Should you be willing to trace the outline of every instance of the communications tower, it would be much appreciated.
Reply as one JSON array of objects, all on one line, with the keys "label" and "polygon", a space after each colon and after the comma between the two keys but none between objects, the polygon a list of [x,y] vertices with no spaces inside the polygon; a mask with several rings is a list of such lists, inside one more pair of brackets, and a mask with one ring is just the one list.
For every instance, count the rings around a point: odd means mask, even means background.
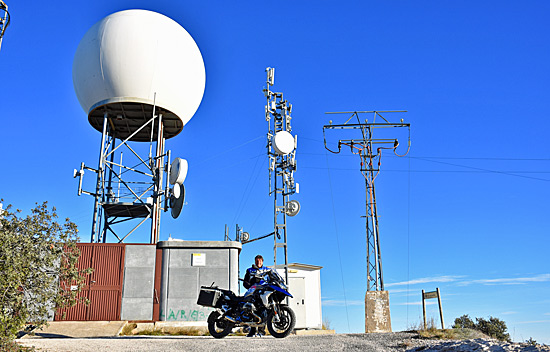
[{"label": "communications tower", "polygon": [[[381,249],[376,202],[375,185],[374,181],[380,172],[382,150],[391,150],[398,156],[405,156],[410,148],[410,124],[404,123],[402,118],[399,123],[392,123],[382,116],[391,113],[403,113],[407,111],[354,111],[352,112],[330,112],[326,114],[343,114],[349,116],[343,124],[333,124],[331,120],[329,125],[323,126],[324,143],[327,150],[333,153],[341,153],[342,146],[349,147],[351,152],[359,156],[360,162],[360,170],[365,180],[366,198],[366,244],[367,290],[365,298],[365,332],[391,332],[391,324],[389,308],[389,297],[388,292],[384,290]],[[408,149],[404,155],[398,155],[396,151],[399,144],[397,138],[374,138],[373,134],[376,129],[405,127],[409,129]],[[326,130],[349,130],[358,132],[355,139],[339,139],[337,150],[332,150],[328,147],[325,134]],[[372,123],[367,120],[361,121],[360,114],[372,114]],[[354,119],[358,123],[349,123]]]},{"label": "communications tower", "polygon": [[[74,176],[79,178],[78,195],[87,194],[94,197],[91,242],[107,242],[107,235],[114,235],[114,241],[122,242],[150,219],[150,244],[159,242],[161,212],[170,209],[173,217],[178,217],[184,204],[185,189],[183,185],[187,172],[188,165],[186,160],[179,158],[171,159],[171,151],[166,149],[166,140],[177,136],[199,107],[205,89],[205,69],[200,51],[192,37],[176,22],[161,14],[144,10],[126,10],[109,15],[90,28],[78,45],[73,64],[73,79],[76,95],[92,127],[101,133],[98,168],[92,168],[82,163],[80,169],[74,171]],[[86,170],[96,173],[95,191],[83,191],[83,177]]]},{"label": "communications tower", "polygon": [[274,266],[277,267],[278,249],[282,249],[284,257],[285,281],[288,285],[287,216],[296,216],[300,209],[300,203],[295,200],[289,200],[289,197],[299,192],[299,184],[294,181],[294,174],[296,167],[296,159],[297,135],[292,135],[291,120],[292,105],[288,101],[283,99],[283,93],[270,91],[274,83],[274,68],[267,67],[267,76],[266,87],[263,91],[267,101],[265,108],[265,118],[268,124],[267,143],[267,151],[269,162],[269,195],[274,197]]},{"label": "communications tower", "polygon": [[6,28],[9,26],[10,22],[10,15],[8,11],[8,6],[3,2],[5,1],[0,0],[0,49],[1,47],[2,41]]}]

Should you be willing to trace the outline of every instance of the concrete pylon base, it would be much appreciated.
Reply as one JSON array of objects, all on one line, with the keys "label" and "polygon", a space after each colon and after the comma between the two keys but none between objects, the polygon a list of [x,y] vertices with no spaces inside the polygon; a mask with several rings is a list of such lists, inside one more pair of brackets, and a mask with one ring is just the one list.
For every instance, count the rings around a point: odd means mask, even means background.
[{"label": "concrete pylon base", "polygon": [[365,297],[365,333],[386,332],[392,332],[389,302],[389,291],[367,291]]}]

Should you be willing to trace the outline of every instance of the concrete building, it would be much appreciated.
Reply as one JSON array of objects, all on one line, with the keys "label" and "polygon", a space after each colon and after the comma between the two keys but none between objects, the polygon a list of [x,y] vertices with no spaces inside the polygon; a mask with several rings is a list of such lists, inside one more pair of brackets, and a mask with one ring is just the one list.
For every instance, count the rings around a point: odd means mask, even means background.
[{"label": "concrete building", "polygon": [[162,250],[162,274],[160,294],[160,321],[206,321],[212,308],[203,307],[196,304],[201,286],[208,286],[213,285],[238,293],[239,254],[242,247],[241,242],[225,241],[182,241],[175,240],[158,242],[157,247]]},{"label": "concrete building", "polygon": [[[288,284],[290,292],[293,296],[289,301],[289,305],[295,313],[297,321],[295,327],[297,329],[322,329],[322,323],[321,293],[320,280],[320,272],[321,266],[296,263],[290,263],[288,266]],[[280,275],[284,277],[284,270],[278,266],[277,270]]]},{"label": "concrete building", "polygon": [[240,242],[226,241],[192,241],[172,240],[151,244],[123,244],[81,243],[77,244],[81,252],[79,260],[79,268],[84,269],[90,267],[94,270],[87,278],[81,296],[90,300],[89,306],[81,303],[73,307],[59,309],[52,316],[54,320],[62,320],[77,321],[114,321],[119,320],[205,322],[211,309],[196,304],[201,285],[208,286],[212,284],[238,293],[239,256],[242,246]]}]

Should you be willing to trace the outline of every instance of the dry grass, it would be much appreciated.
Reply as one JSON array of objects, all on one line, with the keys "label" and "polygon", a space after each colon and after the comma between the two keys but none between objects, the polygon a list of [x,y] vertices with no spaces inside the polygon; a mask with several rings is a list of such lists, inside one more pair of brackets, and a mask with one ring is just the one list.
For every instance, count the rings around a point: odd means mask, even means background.
[{"label": "dry grass", "polygon": [[127,323],[123,328],[120,334],[124,336],[133,335],[132,330],[136,328],[137,326],[137,324],[135,323]]},{"label": "dry grass", "polygon": [[479,331],[472,329],[463,328],[449,329],[438,329],[434,319],[432,318],[428,320],[425,329],[423,322],[411,325],[408,330],[418,333],[421,338],[428,339],[438,339],[461,340],[469,339],[486,338],[490,338],[484,334]]},{"label": "dry grass", "polygon": [[141,335],[171,335],[176,336],[174,335],[197,336],[205,336],[209,335],[208,331],[207,329],[192,327],[180,327],[178,328],[164,328],[159,330],[155,330],[148,332],[146,331],[138,333]]},{"label": "dry grass", "polygon": [[151,329],[137,330],[138,324],[134,323],[127,323],[123,328],[120,335],[127,336],[139,335],[160,336],[175,336],[179,335],[190,336],[206,336],[210,335],[207,329],[203,328],[191,327],[165,327],[158,329]]}]

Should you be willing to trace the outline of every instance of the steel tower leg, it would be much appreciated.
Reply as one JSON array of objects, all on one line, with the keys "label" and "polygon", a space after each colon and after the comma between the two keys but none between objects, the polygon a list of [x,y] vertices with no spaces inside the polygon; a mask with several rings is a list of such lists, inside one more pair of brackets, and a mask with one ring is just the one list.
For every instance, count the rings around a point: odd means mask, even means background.
[{"label": "steel tower leg", "polygon": [[100,197],[103,202],[103,175],[105,152],[105,143],[107,136],[107,130],[108,114],[105,112],[104,117],[102,135],[100,147],[100,154],[98,164],[97,175],[96,190],[94,196],[94,208],[92,220],[92,226],[91,241],[92,243],[96,241],[96,237],[99,229],[99,219],[101,215],[100,206]]},{"label": "steel tower leg", "polygon": [[163,191],[162,182],[163,184],[164,154],[164,145],[165,139],[163,135],[164,130],[162,120],[162,115],[159,115],[158,122],[157,144],[155,160],[155,170],[154,168],[155,180],[153,202],[152,213],[151,236],[151,244],[155,244],[158,242],[160,233],[160,225],[161,209],[163,209],[161,202],[161,198]]}]

